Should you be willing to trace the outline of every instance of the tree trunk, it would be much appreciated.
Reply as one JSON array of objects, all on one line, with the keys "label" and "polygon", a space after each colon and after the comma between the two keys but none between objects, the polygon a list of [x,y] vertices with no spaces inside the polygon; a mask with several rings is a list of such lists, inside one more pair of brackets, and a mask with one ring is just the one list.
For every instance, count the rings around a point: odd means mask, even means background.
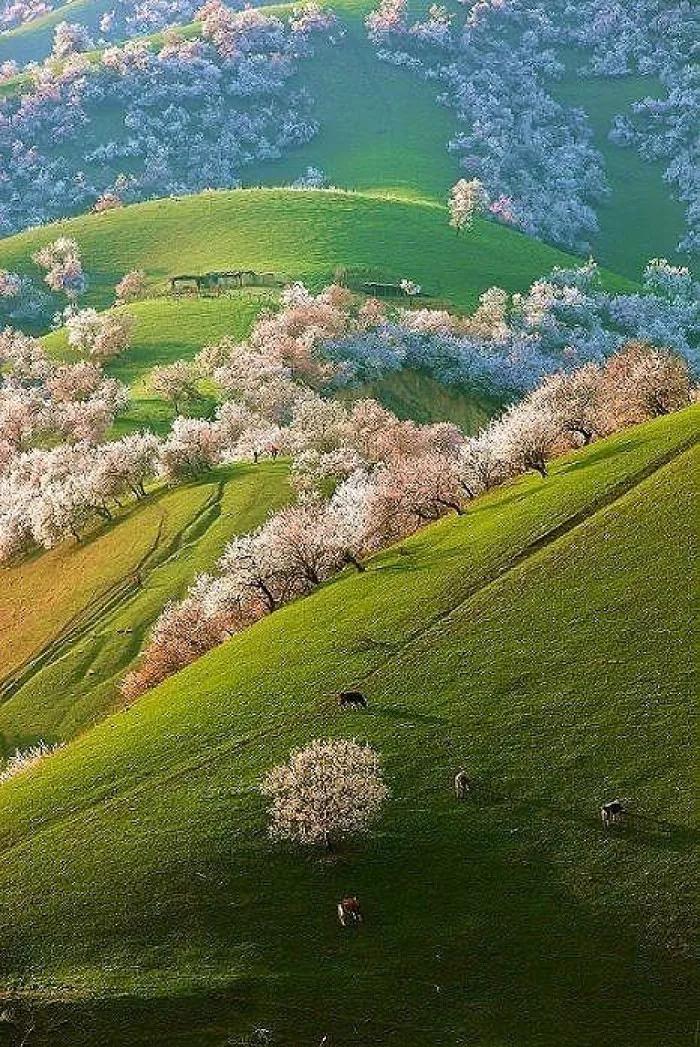
[{"label": "tree trunk", "polygon": [[260,581],[258,583],[258,587],[268,608],[269,613],[273,613],[275,610],[277,605],[274,596],[264,582]]},{"label": "tree trunk", "polygon": [[359,572],[365,572],[366,568],[364,564],[356,557],[350,552],[346,551],[345,556],[346,562],[350,565],[354,566]]}]

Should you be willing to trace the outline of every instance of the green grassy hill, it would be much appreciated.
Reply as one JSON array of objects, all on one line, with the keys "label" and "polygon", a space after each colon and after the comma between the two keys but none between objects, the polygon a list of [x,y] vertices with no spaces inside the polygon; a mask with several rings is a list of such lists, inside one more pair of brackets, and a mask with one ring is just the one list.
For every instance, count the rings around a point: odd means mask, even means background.
[{"label": "green grassy hill", "polygon": [[562,102],[583,108],[590,120],[594,135],[594,143],[604,156],[610,195],[596,206],[600,232],[594,240],[594,254],[603,264],[632,278],[637,278],[650,258],[664,256],[677,263],[688,264],[689,258],[678,253],[675,247],[685,233],[684,206],[671,195],[662,177],[667,164],[660,161],[644,161],[635,149],[623,148],[609,141],[608,136],[613,118],[618,113],[627,113],[634,102],[646,97],[664,97],[664,87],[654,79],[634,76],[619,78],[587,80],[571,77],[556,86],[553,93]]},{"label": "green grassy hill", "polygon": [[[306,281],[315,288],[329,281],[338,267],[371,268],[390,280],[408,277],[422,284],[425,294],[447,299],[460,309],[473,308],[481,291],[495,284],[511,291],[523,288],[556,265],[575,265],[574,257],[491,222],[480,220],[469,233],[457,236],[448,226],[446,207],[435,204],[353,192],[252,189],[209,192],[194,196],[149,202],[97,215],[84,216],[24,232],[0,241],[0,267],[39,275],[29,256],[60,234],[77,239],[91,284],[85,301],[102,308],[112,303],[114,285],[128,269],[144,268],[154,288],[163,288],[169,275],[241,267]],[[606,287],[630,287],[629,281],[604,272]]]},{"label": "green grassy hill", "polygon": [[[275,1043],[353,1045],[517,1047],[683,1047],[692,1042],[697,975],[689,957],[690,899],[698,869],[690,759],[692,709],[688,575],[693,534],[692,471],[697,408],[617,435],[555,462],[548,480],[528,476],[478,501],[463,518],[448,518],[374,559],[365,575],[348,574],[258,624],[83,736],[37,769],[0,787],[0,974],[5,985],[36,999],[54,998],[52,1044],[222,1045],[261,1025],[273,1030]],[[293,746],[325,734],[364,737],[380,749],[393,795],[377,832],[326,861],[269,842],[258,779]],[[639,816],[623,832],[603,833],[596,813],[601,800],[624,795]],[[347,891],[359,894],[367,919],[358,934],[342,932],[335,919],[335,901]],[[357,685],[370,697],[367,714],[339,714],[333,693]],[[469,802],[454,802],[451,777],[464,764],[477,782]]]},{"label": "green grassy hill", "polygon": [[168,600],[180,598],[197,573],[212,569],[231,535],[255,528],[289,496],[286,464],[266,462],[255,467],[243,465],[221,469],[198,482],[156,491],[107,527],[101,527],[79,545],[71,541],[2,572],[0,619],[5,623],[0,642],[0,756],[41,739],[49,741],[65,740],[122,704],[116,685],[138,654],[148,630]]},{"label": "green grassy hill", "polygon": [[[448,227],[445,209],[435,204],[356,193],[259,189],[214,193],[137,205],[104,214],[77,218],[0,241],[0,267],[37,274],[30,255],[60,233],[78,240],[91,281],[86,302],[104,309],[112,303],[114,285],[129,268],[144,268],[154,293],[165,291],[168,276],[184,271],[203,272],[220,268],[247,267],[305,281],[315,290],[332,280],[337,266],[372,269],[395,281],[407,276],[420,282],[434,305],[445,300],[463,310],[474,308],[481,292],[495,283],[509,290],[523,289],[554,266],[575,264],[575,258],[489,222],[478,222],[469,234],[457,236]],[[183,357],[190,358],[202,347],[227,335],[244,338],[260,309],[275,301],[272,291],[247,291],[209,299],[172,299],[166,294],[127,307],[137,320],[131,349],[106,369],[131,387],[132,405],[116,426],[117,434],[147,425],[163,433],[172,421],[173,410],[149,391],[148,376],[155,365]],[[449,419],[474,432],[498,406],[496,401],[468,390],[448,389],[424,376],[404,372],[357,391],[359,395],[376,396],[399,415],[423,421]],[[64,330],[46,336],[46,346],[57,355],[67,355]],[[605,272],[602,281],[611,289],[632,287],[625,279]],[[192,407],[195,413],[207,414],[214,406],[206,397]]]},{"label": "green grassy hill", "polygon": [[[129,386],[131,402],[126,412],[118,417],[113,434],[120,436],[127,432],[146,427],[161,434],[167,433],[175,414],[172,405],[154,393],[149,384],[150,374],[155,367],[183,359],[192,359],[201,348],[229,337],[241,340],[247,336],[256,317],[262,308],[273,304],[273,295],[265,293],[243,292],[231,297],[173,299],[164,297],[133,303],[123,309],[136,319],[129,349],[106,365],[106,372]],[[45,336],[44,343],[49,353],[59,359],[74,360],[79,355],[69,349],[65,328]],[[201,399],[190,404],[187,409],[189,414],[210,415],[216,404],[203,388]]]},{"label": "green grassy hill", "polygon": [[[330,4],[342,19],[347,35],[338,47],[320,47],[317,54],[303,66],[297,80],[311,91],[321,131],[313,140],[280,161],[253,165],[242,172],[245,185],[281,185],[292,181],[310,164],[322,167],[333,184],[346,188],[441,203],[461,171],[446,145],[457,128],[452,113],[435,102],[436,89],[407,71],[379,61],[366,38],[362,19],[375,5],[369,0],[337,0]],[[635,280],[648,258],[661,255],[680,260],[674,248],[683,231],[683,207],[671,198],[662,177],[663,165],[644,163],[634,151],[613,146],[607,138],[611,118],[635,100],[660,91],[660,85],[650,78],[628,77],[611,80],[581,80],[574,74],[581,56],[568,56],[571,74],[554,88],[558,99],[585,109],[592,122],[598,147],[605,157],[612,194],[599,207],[600,231],[594,242],[594,255],[603,264]],[[93,28],[109,5],[101,0],[72,0],[69,4],[30,24],[0,36],[0,62],[13,57],[22,62],[48,54],[55,24],[65,18],[84,22]],[[282,15],[290,10],[290,4],[273,8]],[[418,1],[410,6],[423,10],[427,5]],[[183,30],[191,35],[198,31],[195,25]]]},{"label": "green grassy hill", "polygon": [[[272,292],[252,290],[214,298],[175,299],[164,297],[130,304],[125,310],[136,318],[130,349],[106,366],[107,373],[128,385],[131,401],[127,411],[117,419],[114,429],[115,436],[146,427],[162,434],[169,429],[175,414],[172,405],[156,395],[149,386],[149,377],[154,367],[181,359],[192,359],[203,346],[216,343],[226,336],[245,339],[260,309],[275,305],[278,296]],[[425,422],[451,420],[468,432],[476,432],[501,405],[497,398],[460,387],[447,387],[429,376],[406,370],[376,382],[349,389],[342,394],[347,398],[376,397],[400,417]],[[49,352],[60,359],[75,359],[78,355],[68,349],[65,329],[46,335],[44,342]],[[187,406],[188,413],[205,416],[213,414],[215,403],[202,385],[202,397]]]}]

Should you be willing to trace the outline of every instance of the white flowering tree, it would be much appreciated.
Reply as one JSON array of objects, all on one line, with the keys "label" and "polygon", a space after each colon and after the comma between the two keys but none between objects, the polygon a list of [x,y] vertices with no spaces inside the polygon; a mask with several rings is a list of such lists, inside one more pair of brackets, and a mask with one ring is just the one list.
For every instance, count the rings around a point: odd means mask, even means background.
[{"label": "white flowering tree", "polygon": [[489,199],[487,192],[483,184],[475,178],[470,180],[460,179],[451,189],[449,202],[450,220],[449,224],[458,233],[464,229],[472,226],[475,217],[484,213],[488,207]]},{"label": "white flowering tree", "polygon": [[33,254],[32,259],[38,266],[46,271],[44,281],[53,293],[64,293],[73,306],[79,297],[85,292],[87,282],[82,266],[80,251],[76,241],[67,237],[59,237]]},{"label": "white flowering tree", "polygon": [[172,363],[154,368],[150,377],[150,386],[156,394],[170,401],[178,414],[184,404],[198,398],[199,392],[197,385],[198,374],[196,367],[191,361],[183,360],[178,360]]},{"label": "white flowering tree", "polygon": [[265,776],[260,786],[262,794],[271,800],[270,835],[276,839],[287,839],[311,845],[323,844],[329,851],[338,839],[367,831],[378,816],[389,793],[381,772],[378,754],[371,746],[346,739],[317,739],[304,748],[292,751],[288,762],[275,767]]},{"label": "white flowering tree", "polygon": [[127,312],[115,313],[111,312],[99,313],[94,308],[87,308],[68,314],[66,322],[68,342],[71,347],[83,352],[98,360],[108,360],[128,349],[135,319]]},{"label": "white flowering tree", "polygon": [[122,304],[139,300],[145,297],[146,289],[146,273],[142,270],[131,270],[125,274],[115,287],[116,304]]}]

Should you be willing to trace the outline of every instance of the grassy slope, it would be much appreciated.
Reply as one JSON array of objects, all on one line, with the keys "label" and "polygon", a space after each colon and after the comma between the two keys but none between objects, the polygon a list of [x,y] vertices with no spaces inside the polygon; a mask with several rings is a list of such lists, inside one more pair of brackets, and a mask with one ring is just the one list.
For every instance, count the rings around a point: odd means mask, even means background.
[{"label": "grassy slope", "polygon": [[[448,228],[446,210],[438,205],[355,193],[267,189],[209,192],[197,196],[149,202],[95,216],[87,216],[24,232],[0,241],[0,267],[37,274],[30,255],[60,234],[76,238],[82,249],[84,266],[91,280],[87,303],[104,307],[112,302],[114,285],[128,269],[143,267],[152,283],[161,287],[169,275],[231,267],[248,267],[306,281],[316,287],[331,279],[337,266],[374,267],[390,278],[410,277],[422,284],[426,293],[443,297],[464,309],[473,307],[480,292],[495,284],[510,290],[521,289],[555,265],[571,265],[573,257],[491,222],[478,221],[471,232],[458,236]],[[605,273],[607,287],[629,286],[623,279]]]},{"label": "grassy slope", "polygon": [[[322,167],[335,185],[440,202],[460,172],[445,146],[457,127],[451,112],[435,104],[435,90],[408,72],[378,61],[366,39],[362,19],[373,5],[367,0],[341,0],[333,4],[347,27],[346,39],[336,48],[320,48],[316,56],[304,64],[299,78],[313,95],[321,131],[314,140],[281,161],[255,165],[243,171],[244,183],[278,185],[293,180],[309,163]],[[606,140],[611,118],[617,112],[625,112],[632,101],[659,90],[657,82],[639,77],[605,80],[582,81],[572,75],[581,58],[568,55],[572,74],[554,89],[559,99],[584,108],[592,120],[597,144],[605,155],[612,195],[599,208],[600,232],[594,243],[594,254],[604,265],[635,279],[647,258],[662,255],[676,259],[675,246],[683,231],[683,209],[670,195],[662,179],[663,165],[644,163],[633,150],[618,149]],[[45,53],[58,15],[53,13],[13,33],[0,35],[0,61],[13,55],[22,60]],[[64,9],[74,19],[95,23],[104,6],[100,0],[75,0]],[[274,8],[283,14],[288,7]]]},{"label": "grassy slope", "polygon": [[111,526],[99,529],[83,544],[66,543],[15,568],[3,569],[0,596],[0,617],[6,624],[0,646],[0,750],[7,752],[41,738],[52,741],[66,739],[120,704],[115,684],[135,658],[150,625],[168,600],[179,597],[198,571],[211,569],[231,535],[255,527],[287,497],[286,466],[281,463],[264,463],[255,468],[245,465],[223,469],[198,482],[155,493]]},{"label": "grassy slope", "polygon": [[[116,420],[115,435],[145,427],[162,434],[168,430],[175,415],[173,407],[153,392],[149,385],[149,376],[154,367],[182,359],[192,359],[203,346],[215,343],[228,336],[238,340],[245,338],[261,308],[270,303],[271,299],[268,295],[247,292],[231,297],[192,299],[159,298],[131,304],[126,309],[136,320],[129,350],[106,366],[107,373],[129,386],[131,403],[127,411]],[[44,342],[49,352],[60,359],[75,359],[78,355],[68,349],[65,328],[45,336]],[[203,399],[188,406],[188,413],[203,415],[212,412],[213,401],[203,394]]]},{"label": "grassy slope", "polygon": [[[691,454],[682,452],[698,423],[696,410],[626,432],[558,462],[545,482],[530,476],[480,501],[463,519],[448,519],[377,558],[364,576],[346,575],[307,600],[285,609],[209,655],[130,709],[88,733],[37,771],[0,789],[0,952],[5,980],[81,995],[127,993],[127,1001],[54,1042],[213,1045],[257,1023],[273,1028],[281,1044],[317,1043],[325,1032],[333,1044],[472,1045],[678,1047],[693,1039],[692,977],[684,949],[693,872],[688,571],[693,532]],[[382,751],[394,796],[373,841],[346,848],[335,863],[320,862],[266,842],[258,776],[293,745],[324,733],[366,736]],[[598,802],[621,793],[647,817],[621,836],[603,834],[595,819]],[[349,889],[361,895],[368,917],[360,935],[341,934],[334,917],[335,900]],[[339,718],[332,693],[359,684],[371,698],[369,714]],[[451,775],[464,763],[478,780],[474,799],[460,808],[451,798]],[[200,1008],[186,993],[228,987]],[[181,1004],[150,1000],[181,994]]]},{"label": "grassy slope", "polygon": [[594,243],[595,255],[612,269],[634,278],[638,277],[647,261],[654,257],[663,256],[686,265],[689,257],[678,254],[674,248],[685,232],[684,207],[670,195],[669,188],[663,180],[664,162],[645,162],[634,149],[619,147],[609,141],[608,134],[615,113],[628,113],[633,102],[647,96],[662,97],[665,89],[653,79],[638,77],[626,77],[621,79],[593,80],[582,81],[569,78],[555,88],[554,93],[562,102],[582,107],[590,119],[596,145],[604,155],[611,193],[597,208],[600,232]]},{"label": "grassy slope", "polygon": [[[451,112],[435,103],[435,88],[401,69],[379,60],[367,39],[363,21],[364,15],[376,5],[366,0],[342,0],[331,5],[342,18],[347,33],[339,46],[320,49],[315,57],[303,65],[298,80],[308,88],[314,99],[314,117],[321,123],[317,137],[279,161],[253,165],[242,173],[244,185],[291,183],[309,164],[322,168],[333,185],[444,204],[450,189],[459,176],[458,162],[447,152],[447,144],[456,126]],[[409,6],[424,10],[429,5],[418,2]]]}]

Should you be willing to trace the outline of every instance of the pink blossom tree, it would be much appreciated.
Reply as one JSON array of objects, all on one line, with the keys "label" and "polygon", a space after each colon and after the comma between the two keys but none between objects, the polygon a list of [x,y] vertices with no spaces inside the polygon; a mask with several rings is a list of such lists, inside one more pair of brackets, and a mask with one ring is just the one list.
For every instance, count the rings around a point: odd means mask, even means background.
[{"label": "pink blossom tree", "polygon": [[328,851],[342,838],[367,832],[377,818],[390,794],[383,777],[378,755],[370,746],[346,739],[317,739],[305,747],[292,751],[288,762],[277,766],[267,773],[260,786],[262,794],[271,800],[270,833],[274,839],[298,842],[309,845],[323,844]]}]

